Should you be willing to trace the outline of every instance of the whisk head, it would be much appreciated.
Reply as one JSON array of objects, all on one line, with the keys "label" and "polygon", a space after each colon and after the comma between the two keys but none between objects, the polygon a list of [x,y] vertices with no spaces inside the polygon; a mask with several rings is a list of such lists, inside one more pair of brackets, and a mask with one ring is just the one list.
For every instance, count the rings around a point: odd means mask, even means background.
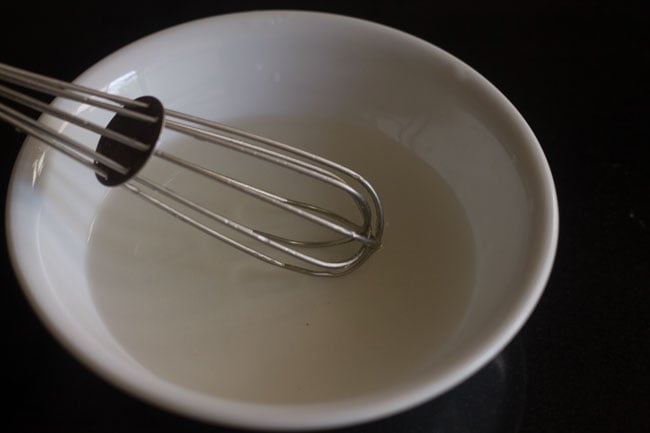
[{"label": "whisk head", "polygon": [[[381,244],[384,223],[383,210],[377,193],[369,182],[356,172],[335,162],[298,148],[216,122],[164,108],[158,99],[148,96],[131,99],[43,76],[0,63],[0,98],[76,125],[98,135],[99,140],[95,150],[0,101],[0,118],[95,171],[98,181],[108,187],[122,187],[149,203],[197,229],[239,250],[267,263],[290,270],[317,276],[339,276],[358,268]],[[180,192],[167,180],[155,180],[145,175],[141,169],[155,159],[179,171],[211,182],[217,195],[222,189],[241,194],[242,200],[259,202],[265,209],[253,208],[248,213],[256,217],[237,220],[228,209],[202,202],[186,191]],[[239,173],[232,174],[177,155],[156,145],[163,131],[170,131],[194,142],[202,142],[233,152],[253,162],[249,169],[267,177],[257,176],[254,183],[242,180]],[[60,98],[73,100],[115,113],[107,126],[95,124],[16,90],[17,86]],[[286,185],[303,185],[308,194],[298,197],[275,191],[270,188],[277,178],[287,176]],[[286,222],[278,228],[278,220]]]}]

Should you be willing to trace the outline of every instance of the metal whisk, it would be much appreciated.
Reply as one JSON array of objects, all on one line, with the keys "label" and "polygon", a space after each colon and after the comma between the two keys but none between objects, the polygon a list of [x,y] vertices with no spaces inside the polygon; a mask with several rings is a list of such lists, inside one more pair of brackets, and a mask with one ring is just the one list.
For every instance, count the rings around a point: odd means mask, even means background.
[{"label": "metal whisk", "polygon": [[[12,103],[8,105],[0,100],[0,118],[27,134],[49,145],[94,171],[99,182],[108,187],[120,186],[184,222],[262,261],[287,269],[317,276],[335,276],[345,274],[357,268],[380,246],[384,222],[383,211],[378,195],[369,182],[357,173],[339,164],[295,147],[211,121],[164,108],[156,98],[147,96],[131,99],[54,79],[0,63],[0,97]],[[267,162],[327,185],[349,198],[358,214],[351,216],[307,201],[290,199],[181,158],[155,147],[160,135],[165,128],[192,138],[228,148],[246,156]],[[306,239],[272,233],[234,221],[218,210],[210,209],[163,184],[157,183],[140,174],[140,169],[154,157],[254,198],[298,217],[307,224],[321,227],[318,239]],[[115,113],[106,127],[93,123],[26,94],[24,89],[79,102]],[[79,126],[98,135],[99,140],[95,150],[14,108],[13,103]],[[207,222],[198,219],[200,214]]]}]

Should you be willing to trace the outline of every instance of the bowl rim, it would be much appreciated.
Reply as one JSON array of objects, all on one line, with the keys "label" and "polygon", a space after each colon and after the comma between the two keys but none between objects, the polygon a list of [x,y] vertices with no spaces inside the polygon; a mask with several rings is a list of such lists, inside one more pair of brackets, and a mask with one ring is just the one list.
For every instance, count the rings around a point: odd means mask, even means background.
[{"label": "bowl rim", "polygon": [[[65,320],[53,314],[30,287],[27,268],[19,258],[20,243],[15,237],[16,222],[12,213],[12,204],[15,200],[18,163],[13,168],[7,194],[5,216],[9,256],[19,282],[29,302],[39,318],[62,345],[85,365],[112,384],[150,403],[179,414],[218,424],[249,428],[278,429],[316,429],[342,427],[385,417],[408,409],[439,395],[455,386],[476,372],[500,352],[518,332],[532,312],[543,292],[553,266],[559,233],[559,215],[556,192],[551,172],[538,140],[522,116],[500,91],[476,71],[451,54],[430,43],[396,29],[362,19],[329,13],[287,10],[271,10],[234,13],[208,17],[176,25],[141,38],[119,49],[96,63],[79,76],[74,82],[82,81],[98,73],[103,67],[129,52],[138,49],[143,43],[180,34],[198,25],[208,24],[215,25],[227,20],[248,20],[266,16],[300,15],[307,19],[332,20],[351,23],[365,29],[382,32],[406,44],[414,44],[425,48],[471,75],[481,89],[498,107],[515,129],[525,137],[536,171],[534,177],[539,181],[537,191],[543,206],[541,220],[542,240],[531,254],[534,260],[527,268],[521,295],[487,337],[462,355],[462,360],[448,370],[443,379],[414,386],[410,385],[404,390],[355,399],[345,400],[346,404],[336,403],[285,404],[281,405],[239,402],[200,394],[169,383],[147,384],[138,375],[120,370],[94,353],[94,344],[87,338],[81,338]],[[28,158],[25,145],[18,154],[17,163]]]}]

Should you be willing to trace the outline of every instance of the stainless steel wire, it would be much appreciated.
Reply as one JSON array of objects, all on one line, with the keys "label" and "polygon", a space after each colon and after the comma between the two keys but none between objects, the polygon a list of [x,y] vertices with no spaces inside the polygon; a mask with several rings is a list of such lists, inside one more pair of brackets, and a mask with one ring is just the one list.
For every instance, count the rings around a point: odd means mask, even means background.
[{"label": "stainless steel wire", "polygon": [[[95,172],[98,180],[108,187],[120,186],[149,203],[197,229],[247,254],[272,265],[315,276],[336,276],[346,274],[359,267],[381,245],[384,223],[383,209],[377,193],[371,184],[358,173],[338,163],[289,145],[219,123],[165,108],[157,99],[149,96],[133,99],[62,81],[0,63],[0,119],[72,158]],[[162,130],[169,130],[202,142],[207,142],[239,153],[244,157],[260,160],[336,189],[354,204],[357,215],[344,215],[340,212],[304,199],[295,200],[182,158],[155,146]],[[146,177],[140,170],[152,158],[156,158],[181,169],[222,185],[300,218],[306,224],[322,227],[328,234],[316,239],[305,239],[269,232],[262,228],[235,221],[221,211],[204,205],[165,184]],[[53,97],[75,101],[114,113],[112,120],[106,125],[97,124],[26,94],[24,89]],[[21,107],[68,122],[98,135],[99,143],[95,149],[25,114]]]}]

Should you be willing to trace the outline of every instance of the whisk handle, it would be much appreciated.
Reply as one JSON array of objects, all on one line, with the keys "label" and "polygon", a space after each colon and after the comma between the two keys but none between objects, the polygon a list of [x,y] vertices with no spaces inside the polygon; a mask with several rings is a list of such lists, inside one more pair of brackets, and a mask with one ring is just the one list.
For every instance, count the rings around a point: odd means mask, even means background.
[{"label": "whisk handle", "polygon": [[148,146],[146,150],[141,150],[133,148],[113,139],[106,135],[102,135],[97,145],[96,152],[103,155],[125,167],[129,167],[128,173],[123,174],[97,161],[93,163],[107,172],[105,177],[97,175],[99,182],[107,186],[114,186],[122,184],[138,173],[148,160],[160,135],[163,126],[164,110],[162,103],[156,98],[151,96],[142,96],[134,101],[143,102],[143,106],[130,107],[129,110],[150,116],[155,121],[144,121],[118,113],[112,119],[107,126],[108,129],[141,142]]}]

